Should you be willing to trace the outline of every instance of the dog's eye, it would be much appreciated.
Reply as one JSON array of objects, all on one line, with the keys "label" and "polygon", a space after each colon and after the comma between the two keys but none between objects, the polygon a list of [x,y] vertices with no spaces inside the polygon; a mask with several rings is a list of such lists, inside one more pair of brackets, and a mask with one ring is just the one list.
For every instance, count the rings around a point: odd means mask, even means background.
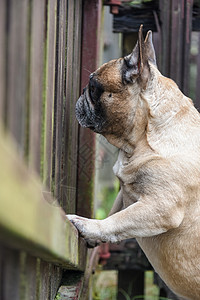
[{"label": "dog's eye", "polygon": [[108,96],[108,97],[112,97],[112,96],[111,92]]}]

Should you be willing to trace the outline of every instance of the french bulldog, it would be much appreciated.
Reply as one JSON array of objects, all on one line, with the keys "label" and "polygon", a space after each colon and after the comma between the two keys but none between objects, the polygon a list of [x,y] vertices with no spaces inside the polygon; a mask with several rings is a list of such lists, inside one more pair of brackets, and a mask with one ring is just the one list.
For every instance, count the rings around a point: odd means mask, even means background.
[{"label": "french bulldog", "polygon": [[95,132],[101,134],[112,144],[120,149],[118,159],[113,169],[120,182],[121,188],[109,216],[103,220],[88,219],[75,215],[67,215],[68,219],[72,222],[91,247],[103,242],[115,243],[130,238],[136,238],[139,244],[157,273],[174,292],[185,299],[200,300],[200,117],[191,100],[182,93],[174,81],[163,76],[159,71],[156,64],[156,58],[152,40],[152,31],[148,32],[144,41],[141,26],[139,31],[137,44],[130,55],[106,63],[90,75],[89,82],[76,104],[76,116],[81,126],[89,128]]}]

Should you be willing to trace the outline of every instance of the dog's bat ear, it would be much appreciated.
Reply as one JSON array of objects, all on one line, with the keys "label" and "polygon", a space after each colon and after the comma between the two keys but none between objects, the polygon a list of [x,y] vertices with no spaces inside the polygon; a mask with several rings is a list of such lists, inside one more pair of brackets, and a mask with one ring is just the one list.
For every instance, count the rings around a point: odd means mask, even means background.
[{"label": "dog's bat ear", "polygon": [[124,58],[125,63],[126,67],[124,71],[123,78],[126,82],[132,82],[135,80],[133,79],[138,79],[143,86],[145,87],[148,79],[147,77],[147,73],[145,69],[146,61],[146,57],[145,44],[142,32],[143,26],[144,25],[141,25],[139,30],[137,43],[131,54],[125,57]]},{"label": "dog's bat ear", "polygon": [[142,31],[143,29],[143,25],[141,25],[139,29],[138,37],[139,53],[139,57],[138,61],[140,74],[142,73],[144,65],[145,59],[145,47],[143,35]]},{"label": "dog's bat ear", "polygon": [[144,42],[142,34],[142,24],[140,27],[139,33],[138,40],[131,54],[130,54],[125,57],[124,58],[125,63],[130,72],[129,73],[130,76],[138,75],[140,72],[143,66],[142,55],[142,49],[144,46]]},{"label": "dog's bat ear", "polygon": [[151,62],[156,66],[157,66],[156,61],[155,49],[154,48],[152,38],[152,31],[148,31],[148,33],[147,34],[144,42],[145,46],[145,51],[147,59]]},{"label": "dog's bat ear", "polygon": [[124,81],[128,82],[134,82],[136,79],[141,86],[141,87],[145,89],[147,85],[148,80],[150,73],[150,69],[149,62],[153,63],[156,67],[156,59],[155,52],[152,40],[152,32],[150,31],[149,30],[144,41],[142,30],[143,29],[143,25],[141,25],[139,30],[137,43],[131,54],[125,57],[124,59],[126,67],[123,70],[123,77]]}]

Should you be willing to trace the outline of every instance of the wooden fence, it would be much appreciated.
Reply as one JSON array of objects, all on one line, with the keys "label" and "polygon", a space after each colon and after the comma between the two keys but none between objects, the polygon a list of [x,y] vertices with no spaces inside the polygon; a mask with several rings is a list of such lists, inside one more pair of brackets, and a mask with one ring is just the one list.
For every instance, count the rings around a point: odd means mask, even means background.
[{"label": "wooden fence", "polygon": [[[92,204],[95,138],[93,134],[78,127],[74,112],[75,104],[81,90],[87,82],[89,73],[96,69],[98,59],[101,0],[0,0],[0,172],[0,299],[5,300],[13,299],[17,300],[54,299],[59,287],[60,295],[69,299],[87,299],[87,282],[93,265],[94,255],[90,255],[75,229],[65,218],[65,213],[76,213],[90,217],[92,213]],[[159,62],[162,72],[176,80],[184,92],[188,91],[188,74],[190,35],[192,25],[199,31],[198,22],[192,22],[192,4],[198,2],[190,0],[160,0],[160,18],[154,13],[155,25],[157,32],[157,50],[160,54]],[[198,81],[200,75],[198,57],[195,57],[198,63]],[[128,35],[124,34],[124,44],[128,41]],[[129,268],[136,274],[134,267],[129,264]],[[116,1],[106,1],[112,4],[116,5]],[[197,80],[196,90],[199,91],[199,85]],[[198,14],[199,5],[195,8]],[[110,261],[114,262],[112,255]]]},{"label": "wooden fence", "polygon": [[92,71],[96,68],[97,60],[96,48],[90,47],[91,62],[80,59],[88,53],[87,42],[91,45],[91,36],[87,24],[87,14],[91,14],[95,23],[92,29],[95,34],[92,41],[97,45],[100,14],[100,1],[64,0],[0,0],[0,162],[0,299],[5,300],[30,299],[54,299],[62,278],[66,285],[70,285],[67,290],[70,295],[67,299],[76,299],[80,296],[81,274],[85,270],[87,253],[85,245],[72,225],[65,219],[65,213],[80,213],[91,217],[92,211],[92,184],[93,170],[94,138],[92,134],[79,131],[78,124],[75,118],[75,104],[80,92],[80,88],[86,81],[88,77],[88,68]]}]

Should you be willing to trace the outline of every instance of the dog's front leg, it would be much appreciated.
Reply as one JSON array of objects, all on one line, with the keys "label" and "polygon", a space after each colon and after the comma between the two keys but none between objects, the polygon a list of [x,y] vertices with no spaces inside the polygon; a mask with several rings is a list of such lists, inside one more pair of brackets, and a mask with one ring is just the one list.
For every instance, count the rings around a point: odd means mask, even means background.
[{"label": "dog's front leg", "polygon": [[86,240],[87,244],[88,247],[91,248],[95,247],[101,243],[102,242],[106,242],[107,240],[105,236],[104,238],[104,226],[102,223],[103,220],[90,219],[82,217],[75,215],[67,215],[67,217],[71,222],[78,230],[83,238]]},{"label": "dog's front leg", "polygon": [[[87,239],[85,236],[86,242],[87,240],[88,247],[94,247],[98,245],[99,243],[103,242],[102,236],[98,238],[97,237],[97,232],[99,231],[99,227],[101,227],[101,222],[100,222],[97,220],[89,219],[81,217],[74,215],[67,215],[68,219],[79,229],[79,227],[83,227],[83,231],[87,230],[85,231],[89,232],[89,228],[92,228],[93,232],[94,231],[96,232],[92,234],[90,232],[90,238],[88,235]],[[123,195],[122,190],[120,190],[109,213],[109,217],[110,216],[121,210],[123,206]],[[84,236],[84,232],[81,231],[82,236]],[[78,223],[81,223],[82,225],[79,226]],[[85,222],[85,226],[83,226],[83,222],[84,224]],[[84,228],[87,227],[88,227],[88,229]],[[94,235],[94,239],[93,237]]]},{"label": "dog's front leg", "polygon": [[74,215],[67,215],[70,220],[76,227],[84,238],[93,246],[101,242],[109,242],[114,243],[128,238],[141,237],[147,237],[157,235],[179,226],[183,220],[184,214],[179,205],[174,202],[170,204],[170,200],[166,205],[159,206],[156,202],[139,201],[131,205],[125,209],[103,220],[96,220],[84,218]]}]

